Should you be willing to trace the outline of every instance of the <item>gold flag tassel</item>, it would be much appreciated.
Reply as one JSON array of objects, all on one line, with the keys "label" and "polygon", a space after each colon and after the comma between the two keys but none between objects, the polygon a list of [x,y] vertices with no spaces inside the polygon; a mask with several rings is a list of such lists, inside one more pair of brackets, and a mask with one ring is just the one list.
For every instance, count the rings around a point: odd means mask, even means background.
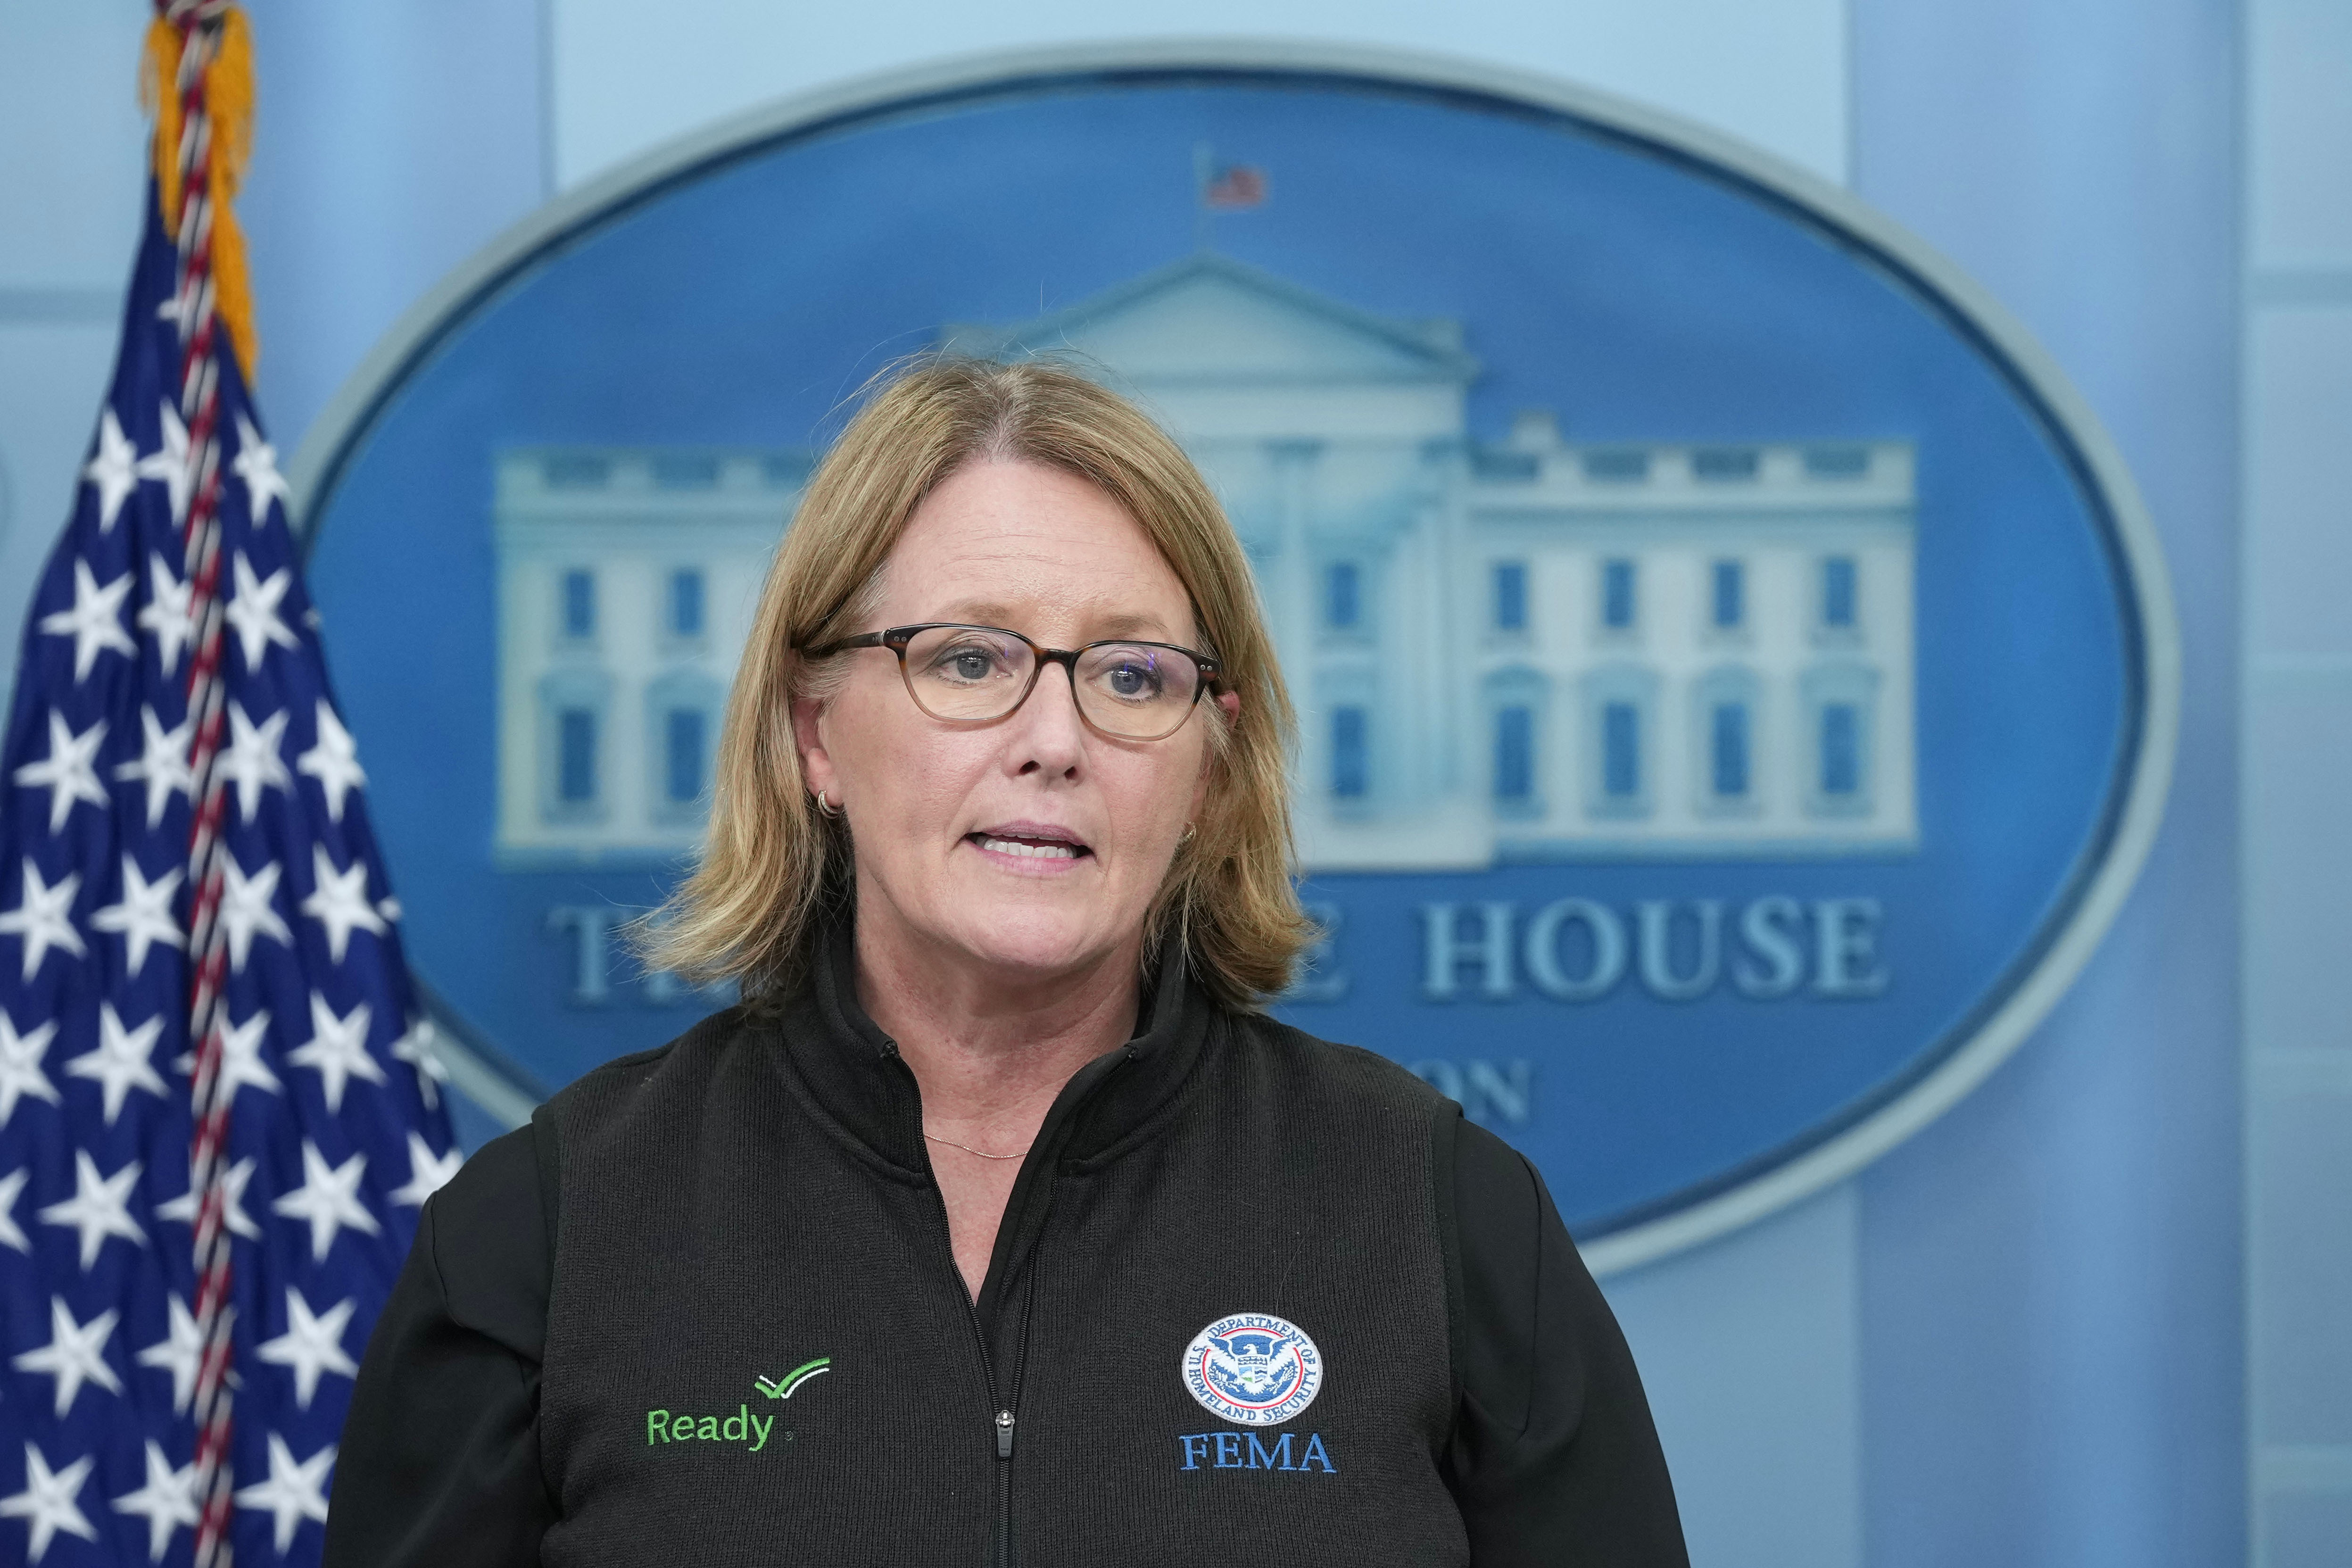
[{"label": "gold flag tassel", "polygon": [[[252,385],[257,350],[245,243],[234,214],[233,200],[240,185],[251,148],[255,99],[252,47],[247,19],[240,7],[228,6],[220,15],[216,47],[205,71],[202,91],[210,130],[209,155],[205,160],[212,205],[209,242],[215,318],[226,331],[248,388]],[[142,75],[142,99],[154,120],[152,163],[162,215],[168,231],[177,234],[182,194],[183,105],[177,84],[185,33],[160,16],[149,27]]]}]

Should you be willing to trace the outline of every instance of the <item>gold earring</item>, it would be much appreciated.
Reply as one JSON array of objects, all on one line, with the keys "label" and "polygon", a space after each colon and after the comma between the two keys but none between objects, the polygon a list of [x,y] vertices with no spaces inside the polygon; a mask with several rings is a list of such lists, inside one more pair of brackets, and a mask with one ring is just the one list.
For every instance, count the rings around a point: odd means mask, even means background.
[{"label": "gold earring", "polygon": [[1184,826],[1178,842],[1179,847],[1191,841],[1196,835],[1196,829],[1194,825],[1188,822]]}]

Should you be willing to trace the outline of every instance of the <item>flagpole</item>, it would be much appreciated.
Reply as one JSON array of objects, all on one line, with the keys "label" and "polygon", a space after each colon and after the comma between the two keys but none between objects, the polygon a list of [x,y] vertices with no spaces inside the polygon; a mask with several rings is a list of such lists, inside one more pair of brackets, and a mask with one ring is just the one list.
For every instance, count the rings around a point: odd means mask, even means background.
[{"label": "flagpole", "polygon": [[195,720],[189,760],[194,785],[189,848],[191,985],[188,1037],[195,1043],[192,1087],[191,1192],[198,1195],[193,1229],[197,1288],[194,1318],[202,1348],[192,1405],[198,1429],[193,1492],[200,1509],[193,1556],[197,1568],[227,1568],[234,1555],[227,1532],[234,1503],[231,1254],[226,1226],[226,1144],[230,1098],[221,1093],[226,941],[218,915],[224,883],[222,822],[227,782],[217,768],[225,704],[220,576],[219,354],[223,338],[215,247],[234,220],[216,202],[231,184],[246,129],[215,124],[213,75],[233,10],[227,0],[157,0],[156,51],[177,54],[167,90],[176,97],[180,131],[174,149],[161,146],[169,121],[158,126],[158,199],[167,202],[176,187],[176,274],[173,305],[182,347],[179,411],[189,438],[190,499],[184,536],[195,633],[188,678],[188,711]]},{"label": "flagpole", "polygon": [[1203,141],[1195,143],[1193,157],[1194,170],[1194,233],[1196,250],[1204,254],[1213,248],[1212,223],[1213,216],[1208,201],[1208,189],[1213,175],[1213,150],[1210,142]]}]

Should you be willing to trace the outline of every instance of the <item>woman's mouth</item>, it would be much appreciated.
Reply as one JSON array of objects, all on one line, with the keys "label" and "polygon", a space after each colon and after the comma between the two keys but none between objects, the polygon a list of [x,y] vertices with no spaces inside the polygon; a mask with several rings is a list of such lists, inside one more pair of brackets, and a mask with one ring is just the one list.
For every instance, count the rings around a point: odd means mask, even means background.
[{"label": "woman's mouth", "polygon": [[1068,862],[1091,856],[1092,851],[1085,843],[1057,829],[1040,829],[1025,824],[992,829],[978,830],[967,835],[967,840],[982,849],[1016,858],[1047,862]]}]

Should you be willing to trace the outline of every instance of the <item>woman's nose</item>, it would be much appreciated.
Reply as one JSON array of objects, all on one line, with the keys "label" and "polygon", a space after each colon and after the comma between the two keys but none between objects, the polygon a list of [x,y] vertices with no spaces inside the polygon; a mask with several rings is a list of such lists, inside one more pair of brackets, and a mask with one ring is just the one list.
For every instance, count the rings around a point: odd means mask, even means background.
[{"label": "woman's nose", "polygon": [[1077,705],[1074,672],[1059,662],[1040,673],[1038,682],[1018,711],[1017,773],[1026,774],[1034,770],[1060,774],[1074,774],[1083,754],[1086,725]]}]

